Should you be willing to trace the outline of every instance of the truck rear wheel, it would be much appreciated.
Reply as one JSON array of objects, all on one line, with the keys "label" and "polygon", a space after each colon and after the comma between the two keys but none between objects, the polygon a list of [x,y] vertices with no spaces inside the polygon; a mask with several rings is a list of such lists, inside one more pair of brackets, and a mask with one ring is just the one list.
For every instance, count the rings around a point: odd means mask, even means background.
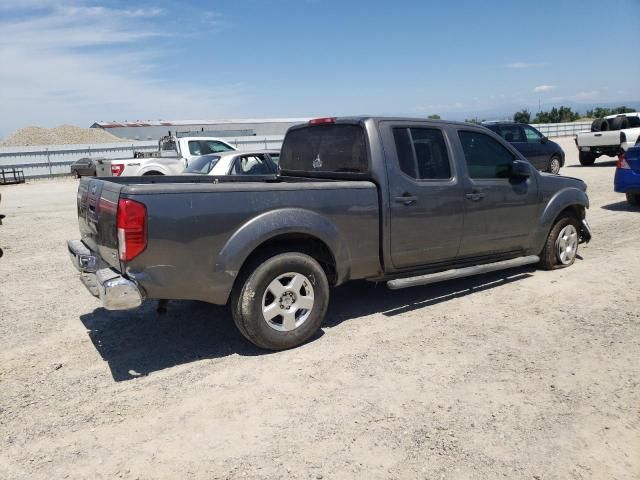
[{"label": "truck rear wheel", "polygon": [[594,164],[596,159],[596,155],[590,152],[584,152],[580,151],[579,154],[579,161],[581,165],[586,166],[590,166]]},{"label": "truck rear wheel", "polygon": [[578,249],[579,241],[580,221],[573,215],[566,213],[561,216],[552,227],[549,233],[540,256],[539,266],[545,270],[551,270],[559,268],[566,268],[574,263]]},{"label": "truck rear wheel", "polygon": [[626,193],[626,198],[628,203],[632,205],[640,205],[640,194],[634,193]]},{"label": "truck rear wheel", "polygon": [[329,285],[325,272],[315,259],[305,254],[292,252],[279,254],[263,261],[241,278],[232,293],[231,305],[234,321],[240,332],[250,341],[258,347],[271,350],[281,350],[295,347],[305,342],[317,332],[327,311],[329,296]]}]

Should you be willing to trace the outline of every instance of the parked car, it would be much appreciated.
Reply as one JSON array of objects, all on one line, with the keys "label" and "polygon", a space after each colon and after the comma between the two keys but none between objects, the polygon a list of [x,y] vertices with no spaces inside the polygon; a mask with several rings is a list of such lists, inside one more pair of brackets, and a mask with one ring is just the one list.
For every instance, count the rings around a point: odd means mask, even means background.
[{"label": "parked car", "polygon": [[80,178],[84,176],[96,176],[96,160],[88,157],[84,157],[77,160],[70,165],[70,171],[72,175],[76,178]]},{"label": "parked car", "polygon": [[611,115],[603,118],[595,119],[592,124],[591,131],[579,132],[574,139],[579,152],[579,160],[582,166],[588,166],[593,165],[598,157],[602,155],[615,157],[634,145],[640,138],[640,112],[634,112],[623,114]]},{"label": "parked car", "polygon": [[550,140],[535,128],[529,125],[513,122],[499,122],[483,122],[483,125],[498,134],[522,153],[529,162],[539,170],[555,174],[559,173],[561,167],[563,167],[565,162],[565,154],[562,148],[556,143]]},{"label": "parked car", "polygon": [[193,160],[189,164],[183,173],[192,174],[205,174],[217,176],[226,175],[272,175],[278,172],[277,164],[279,157],[279,150],[257,150],[255,151],[235,151],[204,155]]},{"label": "parked car", "polygon": [[195,132],[187,132],[167,135],[159,140],[157,152],[135,152],[134,158],[106,160],[99,169],[98,176],[129,176],[152,175],[174,175],[182,173],[191,161],[203,155],[237,150],[231,145],[218,138]]},{"label": "parked car", "polygon": [[635,146],[631,147],[627,151],[620,154],[617,164],[614,180],[614,191],[626,194],[627,201],[632,205],[640,205],[640,138]]},{"label": "parked car", "polygon": [[81,239],[68,241],[68,250],[84,284],[109,310],[128,309],[138,307],[144,299],[194,299],[222,305],[229,303],[235,323],[245,337],[259,347],[276,350],[299,346],[318,331],[328,308],[329,288],[357,278],[386,283],[392,290],[530,264],[549,270],[573,265],[579,245],[592,237],[584,216],[589,203],[584,182],[575,178],[539,174],[518,150],[482,126],[461,123],[400,118],[353,117],[318,119],[289,128],[282,145],[279,175],[268,178],[201,175],[99,179],[81,179],[77,197]]}]

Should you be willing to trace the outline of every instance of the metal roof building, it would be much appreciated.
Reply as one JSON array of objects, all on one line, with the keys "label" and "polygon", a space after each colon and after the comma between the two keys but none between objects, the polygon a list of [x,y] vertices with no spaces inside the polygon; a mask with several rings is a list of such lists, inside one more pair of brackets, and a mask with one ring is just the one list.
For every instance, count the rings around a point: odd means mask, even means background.
[{"label": "metal roof building", "polygon": [[133,140],[156,140],[169,133],[198,131],[207,132],[210,136],[228,137],[264,136],[271,135],[283,135],[289,127],[297,123],[306,122],[310,118],[274,118],[270,119],[240,119],[218,120],[185,120],[171,121],[167,120],[147,121],[114,121],[110,122],[102,121],[93,123],[90,128],[101,128],[118,137]]}]

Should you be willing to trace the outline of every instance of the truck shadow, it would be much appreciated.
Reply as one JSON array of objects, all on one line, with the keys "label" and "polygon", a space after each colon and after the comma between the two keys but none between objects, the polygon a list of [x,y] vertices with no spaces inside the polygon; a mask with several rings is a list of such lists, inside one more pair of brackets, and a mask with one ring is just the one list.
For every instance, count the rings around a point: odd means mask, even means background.
[{"label": "truck shadow", "polygon": [[583,168],[604,167],[615,167],[617,163],[617,160],[611,160],[607,161],[596,161],[593,165],[585,166],[578,164],[571,165],[567,165],[566,167],[571,168]]},{"label": "truck shadow", "polygon": [[636,211],[640,211],[640,207],[629,204],[626,200],[617,202],[601,206],[601,208],[606,210],[613,211],[630,211],[628,212]]},{"label": "truck shadow", "polygon": [[[235,327],[229,311],[226,307],[191,301],[171,301],[166,314],[158,315],[156,311],[156,303],[149,301],[135,311],[108,311],[102,308],[97,309],[80,317],[94,346],[109,366],[114,380],[118,382],[129,380],[171,367],[201,360],[221,358],[235,354],[245,356],[274,354],[257,348],[244,339]],[[395,291],[388,290],[382,283],[378,285],[363,281],[352,282],[333,290],[329,310],[322,328],[334,328],[344,321],[380,312],[389,317],[424,308],[449,300],[499,287],[529,277],[536,268],[530,267],[515,269],[441,283]],[[323,335],[321,330],[311,341],[315,340]]]}]

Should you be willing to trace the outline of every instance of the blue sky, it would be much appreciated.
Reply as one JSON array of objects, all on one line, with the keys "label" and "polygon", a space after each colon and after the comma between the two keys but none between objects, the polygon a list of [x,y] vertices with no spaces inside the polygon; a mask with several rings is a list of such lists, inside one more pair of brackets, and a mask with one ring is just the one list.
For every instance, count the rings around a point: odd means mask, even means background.
[{"label": "blue sky", "polygon": [[81,0],[0,0],[0,137],[24,125],[54,126],[65,122],[88,127],[95,120],[200,119],[307,116],[357,113],[423,115],[434,113],[453,118],[498,111],[511,112],[524,107],[534,110],[541,104],[593,104],[640,100],[640,53],[637,40],[640,29],[640,0],[472,1],[243,0],[108,2]]}]

